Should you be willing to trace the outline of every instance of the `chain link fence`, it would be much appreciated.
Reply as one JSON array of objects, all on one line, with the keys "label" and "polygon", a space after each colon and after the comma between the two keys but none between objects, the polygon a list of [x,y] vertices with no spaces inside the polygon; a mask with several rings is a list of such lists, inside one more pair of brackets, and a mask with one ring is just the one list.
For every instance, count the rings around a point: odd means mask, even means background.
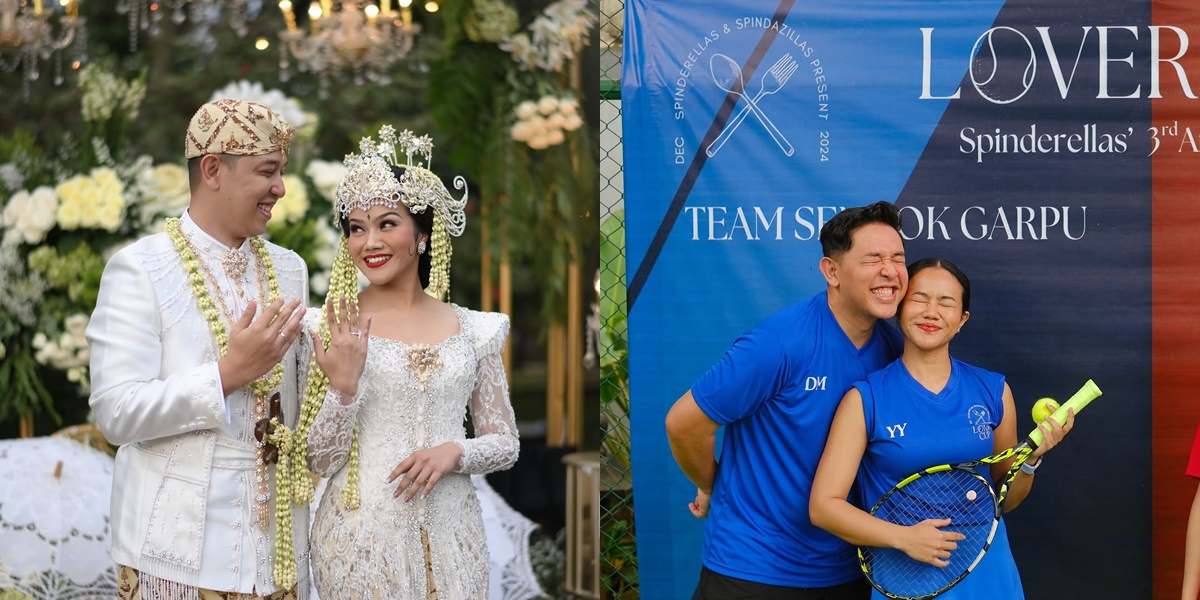
[{"label": "chain link fence", "polygon": [[600,507],[600,563],[602,597],[617,600],[638,599],[638,573],[633,512],[634,497],[630,464],[628,364],[626,313],[625,244],[620,85],[624,0],[600,0],[601,39],[600,76],[601,105],[600,114],[600,208],[601,234],[600,267],[601,371],[600,375],[602,444]]}]

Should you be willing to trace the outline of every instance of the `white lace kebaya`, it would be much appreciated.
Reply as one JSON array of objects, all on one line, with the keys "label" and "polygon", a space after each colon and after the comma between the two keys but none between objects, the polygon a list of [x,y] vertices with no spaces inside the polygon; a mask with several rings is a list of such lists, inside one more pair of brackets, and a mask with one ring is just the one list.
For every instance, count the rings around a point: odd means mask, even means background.
[{"label": "white lace kebaya", "polygon": [[[312,567],[318,592],[322,600],[375,598],[401,600],[427,600],[427,568],[422,532],[428,536],[433,585],[440,600],[485,599],[488,591],[488,554],[480,505],[469,475],[507,469],[517,461],[519,443],[501,356],[509,325],[507,315],[483,313],[454,306],[461,331],[435,345],[415,344],[373,336],[357,398],[346,406],[336,391],[330,390],[313,424],[308,440],[309,466],[320,476],[331,478],[316,515],[311,535]],[[448,441],[459,444],[463,451],[457,470],[442,477],[425,498],[418,496],[408,502],[392,495],[399,482],[385,482],[394,467],[415,451]],[[354,426],[358,427],[360,504],[356,510],[343,509],[340,499],[346,482]],[[468,438],[464,421],[469,409],[474,435]]]}]

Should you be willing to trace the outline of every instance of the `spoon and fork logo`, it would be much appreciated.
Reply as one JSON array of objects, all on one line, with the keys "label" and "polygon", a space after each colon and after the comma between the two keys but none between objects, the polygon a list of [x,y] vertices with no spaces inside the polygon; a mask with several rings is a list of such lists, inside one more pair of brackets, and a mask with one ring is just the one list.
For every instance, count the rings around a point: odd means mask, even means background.
[{"label": "spoon and fork logo", "polygon": [[798,63],[790,54],[786,54],[776,61],[761,77],[759,91],[751,97],[747,92],[741,67],[737,62],[724,54],[716,53],[710,58],[710,71],[717,86],[728,93],[732,93],[739,97],[743,104],[742,108],[726,124],[719,136],[707,147],[706,152],[709,157],[714,157],[721,148],[739,127],[749,114],[753,114],[786,156],[792,156],[795,149],[758,105],[762,97],[779,92],[798,69]]}]

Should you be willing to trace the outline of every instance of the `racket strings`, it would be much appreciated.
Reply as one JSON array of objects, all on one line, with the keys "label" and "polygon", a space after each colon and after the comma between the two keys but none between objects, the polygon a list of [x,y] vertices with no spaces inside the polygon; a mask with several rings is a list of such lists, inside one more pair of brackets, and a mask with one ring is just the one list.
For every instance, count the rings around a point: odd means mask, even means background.
[{"label": "racket strings", "polygon": [[951,553],[948,567],[938,567],[912,559],[902,551],[890,548],[862,547],[860,551],[869,579],[880,590],[899,597],[920,598],[935,594],[957,583],[974,565],[978,556],[987,548],[994,532],[997,509],[991,486],[984,478],[973,471],[962,469],[955,469],[923,475],[894,490],[872,510],[872,514],[881,519],[904,526],[913,525],[929,519],[951,519],[951,524],[941,530],[958,532],[966,536]]}]

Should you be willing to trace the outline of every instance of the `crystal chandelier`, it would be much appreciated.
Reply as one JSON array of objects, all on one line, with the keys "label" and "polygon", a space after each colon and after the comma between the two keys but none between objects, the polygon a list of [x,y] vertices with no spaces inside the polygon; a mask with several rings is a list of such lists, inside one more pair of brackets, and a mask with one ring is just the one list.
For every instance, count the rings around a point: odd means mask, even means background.
[{"label": "crystal chandelier", "polygon": [[169,16],[170,24],[176,26],[190,23],[194,28],[195,41],[203,51],[211,51],[216,43],[210,30],[218,25],[223,18],[227,18],[229,25],[238,36],[245,36],[249,30],[249,24],[256,17],[261,6],[252,0],[117,0],[115,8],[118,14],[128,14],[129,24],[130,52],[137,51],[139,43],[139,30],[153,37],[161,32],[163,18]]},{"label": "crystal chandelier", "polygon": [[51,20],[54,10],[43,5],[42,0],[24,3],[19,0],[0,0],[0,69],[10,73],[22,68],[25,97],[29,96],[29,83],[40,78],[39,62],[58,54],[58,60],[55,64],[55,85],[63,83],[61,51],[73,46],[74,53],[72,68],[78,68],[80,63],[86,60],[86,37],[84,26],[86,19],[78,16],[78,6],[76,0],[59,0],[62,16],[58,19],[59,27],[57,33]]},{"label": "crystal chandelier", "polygon": [[[281,0],[279,4],[288,28],[280,33],[281,42],[280,75],[282,81],[288,80],[293,60],[299,72],[319,75],[322,94],[327,91],[330,78],[345,72],[351,73],[355,84],[367,83],[390,84],[389,70],[395,62],[403,58],[412,48],[421,26],[412,22],[412,0],[398,0],[399,10],[393,10],[391,0],[380,0],[378,5],[368,3],[360,8],[358,2],[344,1],[335,9],[332,0],[313,1],[308,8],[308,31],[298,27],[291,0]],[[437,11],[437,3],[426,2],[426,11]]]}]

